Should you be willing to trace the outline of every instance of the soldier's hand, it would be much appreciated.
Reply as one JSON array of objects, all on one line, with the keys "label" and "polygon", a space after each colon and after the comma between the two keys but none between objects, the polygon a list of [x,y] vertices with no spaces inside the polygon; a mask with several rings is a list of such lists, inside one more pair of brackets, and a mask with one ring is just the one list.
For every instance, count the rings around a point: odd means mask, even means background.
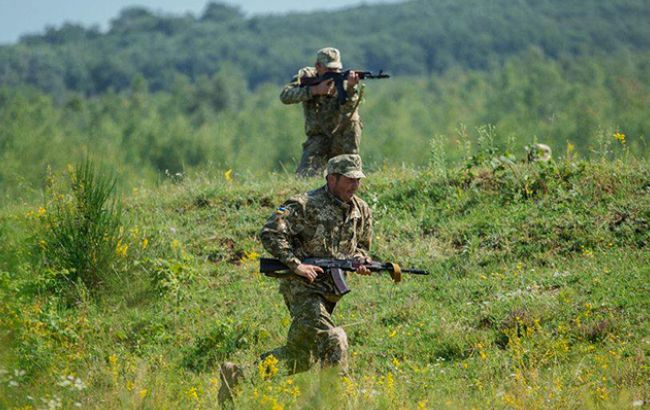
[{"label": "soldier's hand", "polygon": [[359,265],[356,269],[356,273],[358,274],[365,275],[371,275],[371,271],[364,265]]},{"label": "soldier's hand", "polygon": [[350,71],[347,78],[349,88],[350,87],[357,85],[359,82],[360,81],[359,76],[356,72],[352,71]]},{"label": "soldier's hand", "polygon": [[295,273],[299,275],[308,279],[309,283],[311,283],[315,280],[318,275],[324,273],[324,271],[321,267],[313,265],[302,263],[296,267]]},{"label": "soldier's hand", "polygon": [[335,90],[334,84],[333,80],[327,80],[313,86],[311,86],[311,94],[314,95],[328,95],[330,96],[334,94]]},{"label": "soldier's hand", "polygon": [[372,262],[372,260],[368,257],[361,257],[356,259],[361,264],[356,267],[355,272],[362,275],[371,275],[372,272],[370,270],[365,264]]}]

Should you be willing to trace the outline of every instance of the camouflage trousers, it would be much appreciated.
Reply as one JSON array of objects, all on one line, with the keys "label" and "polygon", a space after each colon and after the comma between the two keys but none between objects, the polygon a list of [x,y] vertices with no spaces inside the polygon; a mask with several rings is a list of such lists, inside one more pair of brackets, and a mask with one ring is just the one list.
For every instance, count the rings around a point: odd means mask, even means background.
[{"label": "camouflage trousers", "polygon": [[296,171],[296,175],[304,177],[313,176],[322,176],[329,159],[335,156],[343,154],[358,154],[361,136],[362,125],[360,121],[354,120],[349,123],[349,126],[330,135],[322,134],[309,135],[303,146],[303,153],[298,167]]},{"label": "camouflage trousers", "polygon": [[331,315],[336,304],[325,299],[322,295],[303,288],[294,281],[283,281],[280,289],[292,318],[286,345],[272,350],[261,355],[262,360],[272,354],[281,361],[285,362],[289,374],[306,371],[318,360],[322,367],[338,367],[343,372],[347,371],[347,355],[348,347],[347,336],[343,328],[335,326],[332,320]]}]

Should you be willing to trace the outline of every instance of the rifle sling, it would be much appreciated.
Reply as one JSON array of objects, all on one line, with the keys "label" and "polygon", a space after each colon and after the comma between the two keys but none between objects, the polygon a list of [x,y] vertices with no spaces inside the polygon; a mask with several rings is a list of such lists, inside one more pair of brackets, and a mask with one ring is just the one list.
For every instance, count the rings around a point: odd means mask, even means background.
[{"label": "rifle sling", "polygon": [[389,265],[389,270],[391,277],[395,283],[399,283],[401,280],[401,269],[399,265],[395,263],[388,262],[387,264]]}]

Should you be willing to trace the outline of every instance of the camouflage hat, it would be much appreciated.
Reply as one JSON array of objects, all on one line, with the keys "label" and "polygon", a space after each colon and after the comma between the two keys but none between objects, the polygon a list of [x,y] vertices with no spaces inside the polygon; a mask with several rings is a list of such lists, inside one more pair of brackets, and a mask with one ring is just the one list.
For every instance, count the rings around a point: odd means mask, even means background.
[{"label": "camouflage hat", "polygon": [[531,162],[547,162],[551,160],[552,156],[552,150],[548,145],[540,143],[536,143],[530,149],[528,155],[528,160]]},{"label": "camouflage hat", "polygon": [[344,155],[339,155],[332,158],[328,161],[327,170],[327,175],[334,174],[339,174],[351,178],[366,178],[362,170],[362,161],[360,156],[355,154],[342,154]]},{"label": "camouflage hat", "polygon": [[317,54],[317,58],[316,62],[328,68],[341,69],[342,65],[339,50],[335,48],[329,47],[318,50]]}]

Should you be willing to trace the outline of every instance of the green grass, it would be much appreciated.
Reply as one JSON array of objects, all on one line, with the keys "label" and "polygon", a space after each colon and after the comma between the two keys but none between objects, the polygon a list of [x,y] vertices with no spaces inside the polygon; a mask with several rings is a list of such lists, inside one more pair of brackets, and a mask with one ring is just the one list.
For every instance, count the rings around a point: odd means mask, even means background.
[{"label": "green grass", "polygon": [[218,171],[197,173],[138,188],[124,197],[124,236],[111,269],[116,279],[102,284],[93,294],[77,286],[75,302],[44,284],[55,272],[43,260],[39,241],[45,238],[47,207],[14,206],[0,210],[0,369],[0,408],[42,408],[50,400],[72,409],[77,402],[84,408],[217,408],[218,363],[226,359],[247,365],[248,378],[235,402],[243,408],[626,408],[650,399],[650,337],[648,315],[650,308],[650,168],[647,161],[628,157],[611,161],[560,161],[550,164],[525,164],[482,160],[442,172],[437,163],[425,168],[380,168],[369,174],[360,194],[373,208],[375,219],[374,256],[431,271],[429,277],[409,276],[396,286],[387,275],[349,278],[350,292],[337,307],[334,319],[346,329],[350,343],[350,375],[346,379],[315,369],[299,376],[262,378],[253,362],[260,353],[284,343],[289,318],[274,281],[258,274],[256,258],[265,253],[256,234],[267,217],[286,197],[320,185],[320,179],[298,180],[288,174],[272,174],[265,178],[236,174],[230,178]]}]

